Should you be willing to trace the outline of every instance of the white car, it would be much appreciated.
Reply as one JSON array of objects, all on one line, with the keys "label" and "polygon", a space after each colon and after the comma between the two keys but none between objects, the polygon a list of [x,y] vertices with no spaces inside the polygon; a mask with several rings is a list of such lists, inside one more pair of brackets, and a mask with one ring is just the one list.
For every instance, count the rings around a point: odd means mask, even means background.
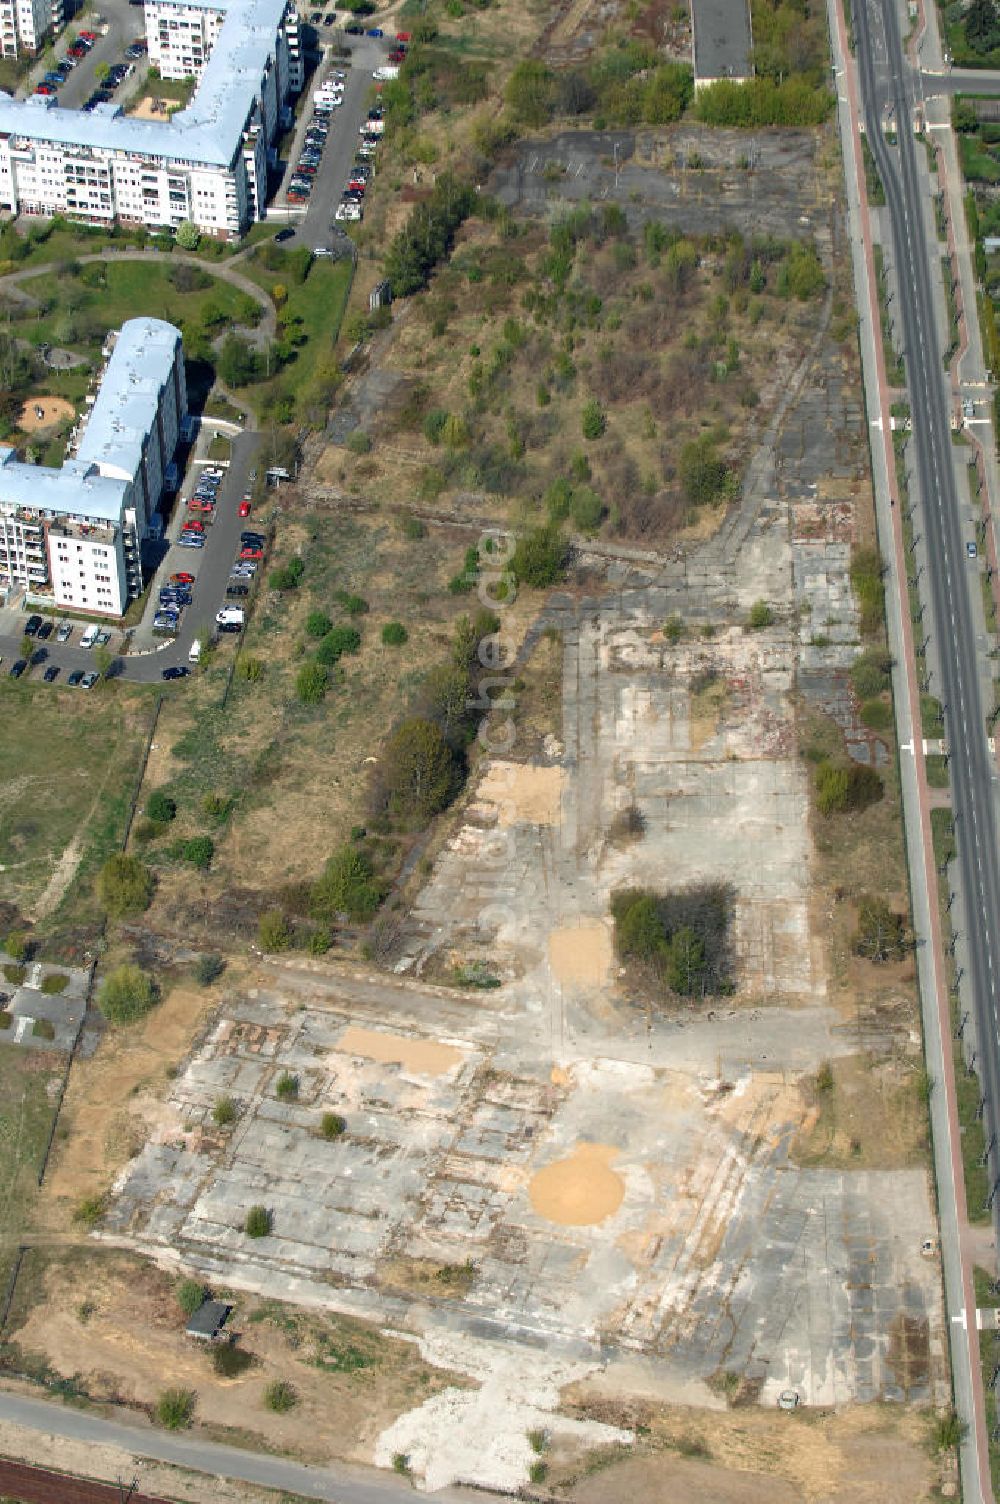
[{"label": "white car", "polygon": [[245,614],[242,608],[236,607],[224,607],[216,613],[215,621],[218,626],[230,626],[234,625],[243,626],[245,622]]},{"label": "white car", "polygon": [[336,221],[360,222],[363,217],[362,205],[356,203],[342,203],[337,206],[334,217]]}]

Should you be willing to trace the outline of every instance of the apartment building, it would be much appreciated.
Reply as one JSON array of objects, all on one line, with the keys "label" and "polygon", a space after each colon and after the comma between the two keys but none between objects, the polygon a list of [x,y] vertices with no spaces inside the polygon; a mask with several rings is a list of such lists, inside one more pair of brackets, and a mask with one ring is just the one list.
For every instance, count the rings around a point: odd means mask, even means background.
[{"label": "apartment building", "polygon": [[0,446],[0,594],[25,590],[27,602],[115,617],[122,615],[129,598],[141,592],[140,544],[147,535],[188,408],[181,336],[173,325],[148,317],[125,323],[115,338],[90,409],[75,433],[74,452],[59,469],[24,464],[10,446]]},{"label": "apartment building", "polygon": [[26,52],[32,54],[39,52],[49,31],[62,24],[62,0],[0,0],[0,56],[14,58]]},{"label": "apartment building", "polygon": [[89,113],[60,109],[55,97],[34,96],[22,101],[0,97],[0,211],[44,215],[62,214],[87,223],[108,226],[117,221],[156,230],[172,230],[189,219],[207,234],[234,240],[265,215],[267,175],[285,99],[302,88],[303,69],[296,9],[291,0],[148,0],[145,11],[149,55],[166,77],[199,76],[199,84],[188,106],[164,121],[127,117],[118,105],[108,102]]}]

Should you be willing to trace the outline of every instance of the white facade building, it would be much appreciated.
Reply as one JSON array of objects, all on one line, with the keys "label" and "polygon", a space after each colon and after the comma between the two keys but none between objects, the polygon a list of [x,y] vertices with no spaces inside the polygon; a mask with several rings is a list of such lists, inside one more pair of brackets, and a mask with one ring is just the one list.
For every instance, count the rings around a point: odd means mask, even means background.
[{"label": "white facade building", "polygon": [[62,9],[61,0],[0,0],[0,54],[4,57],[16,57],[25,52],[32,53],[38,52],[50,30],[61,22]]},{"label": "white facade building", "polygon": [[0,446],[0,591],[26,590],[28,600],[99,615],[121,616],[129,598],[142,592],[139,546],[147,534],[188,406],[180,331],[158,319],[141,318],[126,322],[118,334],[73,456],[58,470],[19,462],[12,447]]},{"label": "white facade building", "polygon": [[163,122],[126,116],[118,105],[107,103],[88,113],[60,109],[54,96],[34,96],[22,101],[0,97],[0,210],[39,215],[61,214],[92,224],[126,223],[169,231],[188,218],[207,234],[234,240],[265,214],[268,153],[280,125],[281,108],[287,95],[302,88],[303,74],[297,13],[291,0],[149,0],[145,8],[149,55],[166,77],[199,76],[199,85],[188,106]]}]

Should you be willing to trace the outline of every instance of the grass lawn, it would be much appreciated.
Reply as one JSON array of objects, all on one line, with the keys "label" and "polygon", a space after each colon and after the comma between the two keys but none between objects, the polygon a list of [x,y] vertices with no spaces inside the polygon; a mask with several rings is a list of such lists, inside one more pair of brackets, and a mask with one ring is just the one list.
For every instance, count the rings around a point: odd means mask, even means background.
[{"label": "grass lawn", "polygon": [[61,1057],[0,1042],[0,1214],[0,1223],[4,1231],[0,1252],[0,1291],[5,1291],[11,1263],[20,1236],[29,1224],[37,1191],[37,1177],[52,1121],[53,1103],[48,1090],[50,1084],[61,1071]]},{"label": "grass lawn", "polygon": [[[120,842],[151,714],[150,695],[112,684],[86,692],[0,680],[0,765],[6,770],[0,797],[0,896],[27,916],[42,902],[44,913],[38,926],[58,951],[60,939],[85,943],[99,919],[92,892],[92,877],[107,855]],[[71,877],[62,893],[58,881],[49,888],[63,857]]]},{"label": "grass lawn", "polygon": [[307,337],[295,354],[295,358],[275,377],[243,389],[241,395],[258,411],[268,407],[275,398],[287,393],[297,402],[316,380],[322,365],[331,361],[353,280],[353,264],[346,261],[314,261],[304,282],[295,286],[282,271],[269,271],[255,258],[250,258],[241,266],[244,273],[269,293],[279,284],[287,287],[287,301],[278,315],[292,333],[296,328]]}]

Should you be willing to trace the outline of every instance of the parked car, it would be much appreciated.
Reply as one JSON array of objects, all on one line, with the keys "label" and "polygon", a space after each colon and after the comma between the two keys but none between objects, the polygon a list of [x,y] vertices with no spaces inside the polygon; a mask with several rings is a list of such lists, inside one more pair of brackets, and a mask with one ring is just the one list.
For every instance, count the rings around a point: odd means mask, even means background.
[{"label": "parked car", "polygon": [[184,572],[179,572],[170,575],[170,582],[176,584],[185,584],[189,585],[194,583],[195,578],[192,574]]},{"label": "parked car", "polygon": [[239,557],[241,561],[246,560],[260,560],[263,556],[263,550],[260,548],[243,548],[240,552]]},{"label": "parked car", "polygon": [[411,39],[411,34],[406,31],[399,31],[395,33],[395,40],[398,42],[409,43]]},{"label": "parked car", "polygon": [[189,508],[193,511],[211,514],[214,512],[215,502],[204,497],[194,496],[189,499],[188,504]]},{"label": "parked car", "polygon": [[100,675],[93,670],[83,674],[80,683],[83,688],[87,690],[92,689],[99,679]]},{"label": "parked car", "polygon": [[178,540],[178,546],[189,548],[203,548],[206,540],[202,534],[192,533],[184,533]]},{"label": "parked car", "polygon": [[263,548],[266,542],[264,535],[253,532],[243,532],[240,539],[242,547]]},{"label": "parked car", "polygon": [[231,581],[227,586],[226,593],[227,597],[234,598],[245,597],[249,595],[250,591],[250,586],[241,580],[237,579]]},{"label": "parked car", "polygon": [[323,25],[330,26],[334,24],[336,20],[336,12],[328,12],[323,18]]},{"label": "parked car", "polygon": [[242,607],[227,606],[220,609],[216,614],[215,620],[217,625],[222,626],[231,623],[243,625],[245,621],[245,613]]},{"label": "parked car", "polygon": [[43,81],[53,85],[57,88],[64,82],[64,75],[58,71],[52,71],[44,73]]},{"label": "parked car", "polygon": [[52,634],[54,630],[54,624],[49,620],[43,620],[37,631],[37,637],[41,640],[47,640]]},{"label": "parked car", "polygon": [[55,93],[55,89],[51,84],[41,83],[35,88],[34,93],[41,96],[50,96]]},{"label": "parked car", "polygon": [[48,655],[48,650],[43,646],[38,648],[32,654],[29,661],[32,667],[37,667],[47,659]]},{"label": "parked car", "polygon": [[189,519],[184,522],[182,529],[183,532],[187,532],[204,533],[205,529],[204,523],[196,519]]},{"label": "parked car", "polygon": [[251,514],[251,502],[244,498],[239,505],[238,514],[240,518],[248,518]]},{"label": "parked car", "polygon": [[178,616],[167,612],[159,612],[154,616],[153,627],[153,631],[158,632],[175,633],[178,625]]},{"label": "parked car", "polygon": [[63,622],[59,626],[56,633],[56,639],[58,643],[64,643],[69,640],[72,634],[72,628],[71,624],[67,622]]},{"label": "parked car", "polygon": [[380,39],[384,37],[384,32],[381,28],[375,27],[367,30],[366,35],[372,38]]},{"label": "parked car", "polygon": [[23,631],[24,636],[32,638],[36,637],[42,624],[43,618],[37,614],[32,614],[26,621]]},{"label": "parked car", "polygon": [[162,671],[161,677],[163,681],[169,682],[185,678],[190,675],[190,669],[185,665],[180,665],[167,668]]},{"label": "parked car", "polygon": [[80,685],[84,677],[84,672],[81,670],[74,670],[67,676],[67,685],[71,687],[76,687]]},{"label": "parked car", "polygon": [[295,234],[295,230],[290,227],[285,227],[277,233],[274,240],[278,243],[283,243],[293,238]]},{"label": "parked car", "polygon": [[11,666],[9,673],[10,678],[19,679],[28,667],[27,660],[23,659],[17,659]]},{"label": "parked car", "polygon": [[53,683],[60,673],[60,669],[58,665],[51,665],[45,669],[43,676],[44,683]]}]

